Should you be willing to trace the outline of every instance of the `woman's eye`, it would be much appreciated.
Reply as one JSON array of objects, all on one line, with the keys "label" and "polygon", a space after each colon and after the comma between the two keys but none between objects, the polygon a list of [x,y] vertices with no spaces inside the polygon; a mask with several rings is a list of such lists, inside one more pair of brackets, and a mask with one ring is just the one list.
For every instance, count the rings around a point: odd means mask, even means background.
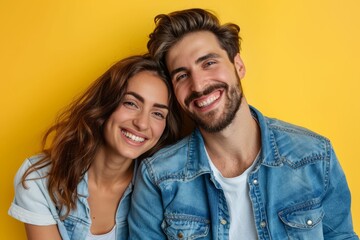
[{"label": "woman's eye", "polygon": [[137,105],[133,102],[129,101],[125,101],[124,100],[123,105],[130,108],[137,108]]},{"label": "woman's eye", "polygon": [[158,119],[165,119],[166,117],[163,113],[159,112],[154,112],[153,115]]}]

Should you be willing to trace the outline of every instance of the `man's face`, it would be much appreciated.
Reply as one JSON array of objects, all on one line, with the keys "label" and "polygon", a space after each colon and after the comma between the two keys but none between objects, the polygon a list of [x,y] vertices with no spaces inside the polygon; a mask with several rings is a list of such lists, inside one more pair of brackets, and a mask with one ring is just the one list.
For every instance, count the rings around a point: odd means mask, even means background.
[{"label": "man's face", "polygon": [[220,46],[214,34],[206,31],[189,33],[173,46],[170,49],[166,57],[166,62],[171,78],[173,84],[176,97],[181,106],[198,125],[199,127],[208,132],[217,132],[222,130],[232,122],[240,105],[242,94],[240,80],[245,75],[245,69],[239,54],[234,58],[234,64],[230,61],[226,52]]}]

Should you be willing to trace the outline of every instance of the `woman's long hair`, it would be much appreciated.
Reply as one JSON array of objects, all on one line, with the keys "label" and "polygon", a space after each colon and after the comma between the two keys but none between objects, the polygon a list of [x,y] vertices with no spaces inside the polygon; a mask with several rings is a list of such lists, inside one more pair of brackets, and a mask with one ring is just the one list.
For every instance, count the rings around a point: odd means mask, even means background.
[{"label": "woman's long hair", "polygon": [[141,156],[142,158],[152,154],[166,144],[172,143],[178,139],[181,119],[179,114],[178,105],[173,94],[173,91],[164,74],[157,64],[148,55],[134,56],[123,59],[114,65],[99,78],[89,86],[87,90],[70,104],[67,109],[60,114],[56,120],[55,124],[47,130],[43,138],[42,145],[42,150],[44,157],[29,168],[22,177],[22,183],[24,187],[30,173],[47,166],[51,166],[47,176],[42,176],[48,178],[48,189],[50,197],[59,210],[65,208],[65,213],[62,219],[66,218],[71,210],[76,208],[76,201],[78,197],[77,190],[77,186],[92,163],[97,149],[104,143],[103,132],[104,124],[109,117],[115,110],[121,102],[126,91],[129,79],[136,74],[143,71],[149,71],[154,72],[161,78],[168,88],[169,94],[169,112],[166,121],[166,126],[164,132],[156,145],[146,153]]}]

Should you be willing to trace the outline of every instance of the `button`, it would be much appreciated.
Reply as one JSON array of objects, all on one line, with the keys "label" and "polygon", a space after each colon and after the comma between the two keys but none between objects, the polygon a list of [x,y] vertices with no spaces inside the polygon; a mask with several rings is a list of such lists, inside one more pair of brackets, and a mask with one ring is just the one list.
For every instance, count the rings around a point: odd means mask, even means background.
[{"label": "button", "polygon": [[257,185],[258,184],[258,180],[256,179],[254,179],[253,182],[254,185]]},{"label": "button", "polygon": [[265,221],[261,221],[260,224],[261,227],[264,228],[266,227],[266,222]]},{"label": "button", "polygon": [[307,220],[306,224],[309,226],[313,225],[313,221],[309,219],[310,220]]},{"label": "button", "polygon": [[180,231],[177,235],[179,239],[182,239],[183,237],[183,233],[181,232]]},{"label": "button", "polygon": [[224,225],[228,223],[227,222],[225,219],[221,219],[220,222],[223,226]]}]

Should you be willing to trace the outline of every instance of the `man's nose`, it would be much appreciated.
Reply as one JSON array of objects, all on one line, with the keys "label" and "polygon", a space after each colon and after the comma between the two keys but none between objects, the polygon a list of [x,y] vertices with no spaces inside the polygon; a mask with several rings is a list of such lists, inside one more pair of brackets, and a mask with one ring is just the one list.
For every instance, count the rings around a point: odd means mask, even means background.
[{"label": "man's nose", "polygon": [[196,72],[192,72],[190,77],[191,79],[191,90],[195,92],[201,92],[203,91],[203,87],[205,83],[204,76],[200,73]]}]

